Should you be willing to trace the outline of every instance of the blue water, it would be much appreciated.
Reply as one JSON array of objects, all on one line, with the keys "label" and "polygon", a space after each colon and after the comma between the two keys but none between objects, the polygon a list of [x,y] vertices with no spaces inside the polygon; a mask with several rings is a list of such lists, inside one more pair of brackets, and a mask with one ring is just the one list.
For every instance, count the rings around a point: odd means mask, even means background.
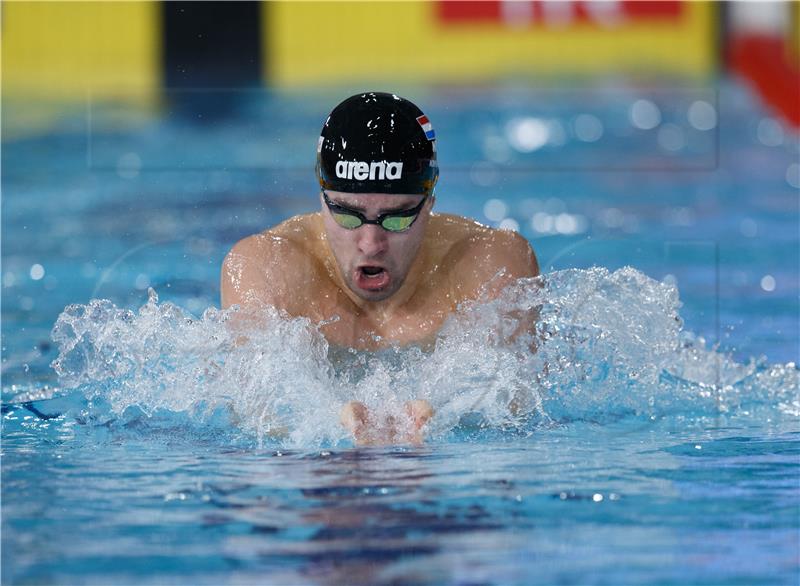
[{"label": "blue water", "polygon": [[[372,355],[329,348],[312,323],[280,319],[246,348],[233,347],[218,305],[219,264],[235,240],[317,206],[312,150],[324,115],[353,88],[304,93],[171,94],[157,110],[113,104],[84,104],[62,113],[45,132],[16,126],[16,112],[51,111],[53,105],[4,103],[2,170],[2,583],[355,583],[796,584],[800,575],[800,431],[798,300],[798,137],[777,122],[745,87],[725,79],[713,87],[622,82],[538,90],[516,87],[396,88],[420,103],[435,125],[442,172],[436,209],[518,229],[534,246],[545,276],[535,283],[523,281],[495,304],[476,304],[449,321],[432,353],[399,348]],[[357,398],[389,413],[411,397],[429,398],[436,410],[424,447],[355,448],[335,420],[340,403]],[[541,310],[537,356],[492,344],[486,333],[499,324],[501,309]],[[524,416],[507,411],[508,393],[525,397]]]}]

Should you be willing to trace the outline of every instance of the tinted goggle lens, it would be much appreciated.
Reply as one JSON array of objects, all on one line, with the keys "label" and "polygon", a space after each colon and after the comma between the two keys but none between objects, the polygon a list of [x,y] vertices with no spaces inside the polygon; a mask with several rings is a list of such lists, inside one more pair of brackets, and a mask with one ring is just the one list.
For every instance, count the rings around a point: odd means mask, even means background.
[{"label": "tinted goggle lens", "polygon": [[414,222],[417,218],[427,199],[425,198],[414,208],[396,213],[389,213],[381,216],[376,220],[369,220],[359,213],[354,211],[350,211],[343,207],[330,201],[324,190],[322,191],[324,200],[329,209],[332,216],[337,224],[346,229],[355,229],[365,224],[374,224],[379,225],[384,229],[391,232],[401,232],[407,230]]},{"label": "tinted goggle lens", "polygon": [[[407,230],[413,223],[419,214],[415,214],[410,216],[387,216],[381,219],[380,225],[388,231],[397,232]],[[354,215],[345,213],[334,212],[332,215],[337,224],[347,229],[355,229],[363,225],[362,219]]]},{"label": "tinted goggle lens", "polygon": [[387,216],[382,220],[381,225],[383,228],[389,231],[403,231],[409,228],[416,218],[418,214],[410,216]]},{"label": "tinted goggle lens", "polygon": [[337,224],[347,229],[354,229],[360,227],[362,223],[361,219],[354,215],[345,213],[332,212],[333,217]]}]

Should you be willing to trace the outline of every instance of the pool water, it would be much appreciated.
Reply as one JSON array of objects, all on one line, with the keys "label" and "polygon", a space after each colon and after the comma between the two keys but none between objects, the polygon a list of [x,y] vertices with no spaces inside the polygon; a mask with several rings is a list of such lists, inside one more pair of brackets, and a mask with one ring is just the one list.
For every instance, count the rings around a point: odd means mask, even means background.
[{"label": "pool water", "polygon": [[[723,79],[712,87],[624,82],[534,90],[510,85],[475,88],[398,88],[421,105],[436,128],[441,171],[436,209],[519,231],[531,241],[545,274],[535,281],[521,281],[496,302],[472,304],[447,322],[434,349],[396,348],[372,354],[329,347],[314,324],[262,310],[269,327],[238,348],[227,325],[232,312],[218,311],[219,265],[233,242],[293,215],[318,209],[312,150],[324,116],[351,88],[295,94],[263,92],[169,94],[158,110],[91,103],[64,113],[45,133],[14,127],[15,113],[52,105],[4,103],[2,234],[2,583],[401,583],[796,584],[800,573],[800,425],[798,299],[800,166],[797,134],[782,126],[738,82]],[[410,398],[427,398],[436,410],[425,445],[356,449],[335,419],[341,403],[356,398],[389,415]],[[509,325],[508,314],[538,310],[537,355],[525,351],[530,339],[508,348],[491,334]],[[521,416],[506,408],[512,394],[527,407]]]}]

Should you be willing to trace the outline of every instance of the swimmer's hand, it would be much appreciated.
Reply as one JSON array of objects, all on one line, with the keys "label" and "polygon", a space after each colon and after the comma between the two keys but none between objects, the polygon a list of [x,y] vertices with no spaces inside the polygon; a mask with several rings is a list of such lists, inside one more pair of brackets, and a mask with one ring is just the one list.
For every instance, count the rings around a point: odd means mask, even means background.
[{"label": "swimmer's hand", "polygon": [[352,401],[344,405],[340,413],[340,420],[343,426],[352,433],[357,446],[368,446],[398,444],[409,444],[419,445],[423,444],[424,426],[434,413],[430,404],[424,400],[416,400],[405,403],[405,417],[385,416],[382,421],[376,418],[362,402]]}]

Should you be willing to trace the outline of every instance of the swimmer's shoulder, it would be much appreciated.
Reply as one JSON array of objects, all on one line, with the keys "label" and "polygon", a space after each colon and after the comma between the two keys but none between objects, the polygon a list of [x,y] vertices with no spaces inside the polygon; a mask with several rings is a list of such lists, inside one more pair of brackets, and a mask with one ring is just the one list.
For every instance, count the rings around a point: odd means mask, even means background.
[{"label": "swimmer's shoulder", "polygon": [[529,242],[517,232],[492,228],[465,217],[446,214],[431,216],[431,227],[434,235],[439,236],[444,244],[442,261],[450,270],[453,288],[466,296],[471,296],[490,282],[497,283],[498,290],[514,280],[538,276],[540,271],[537,258]]},{"label": "swimmer's shoulder", "polygon": [[[315,213],[296,216],[260,233],[243,238],[234,245],[223,261],[221,273],[221,287],[224,307],[234,303],[241,303],[248,295],[272,303],[279,297],[291,298],[291,292],[313,280],[317,281],[320,275],[320,264],[316,251],[319,234],[315,226]],[[281,307],[287,303],[278,303]]]},{"label": "swimmer's shoulder", "polygon": [[320,240],[319,221],[319,213],[311,213],[292,217],[279,224],[259,233],[243,238],[234,245],[228,256],[238,257],[265,262],[282,259],[290,261],[302,256],[312,254],[316,243]]},{"label": "swimmer's shoulder", "polygon": [[294,216],[269,229],[262,233],[284,238],[296,244],[301,245],[320,239],[322,234],[322,222],[319,212],[311,213]]},{"label": "swimmer's shoulder", "polygon": [[516,231],[495,229],[484,225],[470,218],[449,214],[431,214],[429,229],[433,242],[440,243],[453,260],[464,258],[468,260],[476,257],[487,257],[494,261],[501,260],[508,257],[531,265],[535,264],[538,273],[538,266],[534,252],[529,242]]}]

